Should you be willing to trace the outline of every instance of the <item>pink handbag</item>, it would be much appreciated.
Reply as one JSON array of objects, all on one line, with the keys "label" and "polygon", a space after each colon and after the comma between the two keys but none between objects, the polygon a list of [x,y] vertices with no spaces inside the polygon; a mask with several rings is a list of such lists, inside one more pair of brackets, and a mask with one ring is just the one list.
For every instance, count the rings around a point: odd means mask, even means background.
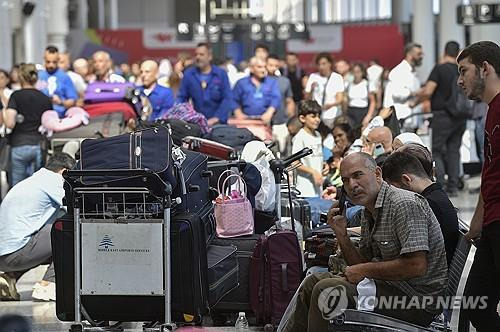
[{"label": "pink handbag", "polygon": [[[240,175],[230,170],[222,173],[219,178],[218,185],[219,195],[216,200],[214,209],[216,221],[216,228],[217,236],[224,238],[253,234],[254,228],[253,210],[251,204],[247,198],[247,190],[246,183]],[[230,185],[227,181],[232,178],[238,178],[238,190],[232,190],[229,196],[229,189]],[[225,178],[221,188],[220,185],[220,181],[223,175],[228,172],[234,173]],[[228,195],[225,194],[225,189],[227,183],[228,185]],[[241,191],[240,184],[241,182],[243,185],[243,191]]]}]

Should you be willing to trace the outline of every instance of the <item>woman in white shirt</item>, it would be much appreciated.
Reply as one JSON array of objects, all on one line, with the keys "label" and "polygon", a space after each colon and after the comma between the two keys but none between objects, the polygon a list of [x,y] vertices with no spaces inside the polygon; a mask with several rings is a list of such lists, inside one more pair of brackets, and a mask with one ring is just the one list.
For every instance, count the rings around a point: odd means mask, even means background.
[{"label": "woman in white shirt", "polygon": [[321,119],[324,125],[331,129],[333,126],[335,117],[340,114],[340,105],[342,104],[344,89],[344,84],[342,76],[337,73],[333,72],[333,60],[329,53],[323,52],[317,55],[315,60],[318,70],[319,71],[310,75],[306,84],[305,91],[305,95],[306,99],[314,99],[322,108]]},{"label": "woman in white shirt", "polygon": [[363,129],[367,126],[374,115],[376,102],[374,93],[369,88],[369,84],[366,78],[366,71],[364,65],[360,63],[355,63],[352,67],[353,81],[346,87],[347,110],[346,114],[349,119],[351,126],[354,128],[361,126]]}]

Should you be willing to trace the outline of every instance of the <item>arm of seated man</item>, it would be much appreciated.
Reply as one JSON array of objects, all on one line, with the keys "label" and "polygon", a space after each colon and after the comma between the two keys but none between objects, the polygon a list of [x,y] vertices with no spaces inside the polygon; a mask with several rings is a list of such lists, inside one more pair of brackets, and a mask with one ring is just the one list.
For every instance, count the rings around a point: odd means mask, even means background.
[{"label": "arm of seated man", "polygon": [[425,275],[427,271],[427,254],[424,250],[411,253],[403,254],[398,258],[393,260],[363,263],[346,267],[345,275],[348,281],[352,283],[357,284],[366,277],[367,278],[392,281],[405,280]]}]

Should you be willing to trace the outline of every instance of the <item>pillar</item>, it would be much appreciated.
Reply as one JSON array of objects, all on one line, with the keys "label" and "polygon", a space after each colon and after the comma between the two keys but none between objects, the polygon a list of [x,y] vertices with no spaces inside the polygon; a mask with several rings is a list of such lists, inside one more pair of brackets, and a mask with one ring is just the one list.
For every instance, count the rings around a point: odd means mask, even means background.
[{"label": "pillar", "polygon": [[449,41],[457,41],[462,49],[465,45],[465,34],[464,27],[457,23],[457,17],[456,10],[457,6],[462,5],[462,0],[440,0],[440,13],[438,19],[438,27],[439,31],[438,44],[438,51],[437,49],[439,55],[443,54],[445,44]]},{"label": "pillar", "polygon": [[49,5],[50,17],[58,19],[48,19],[47,23],[48,37],[48,44],[56,46],[60,52],[64,52],[67,50],[67,46],[66,39],[69,32],[68,9],[68,0],[49,0]]},{"label": "pillar", "polygon": [[426,81],[433,67],[436,63],[435,40],[434,17],[432,7],[432,0],[418,0],[413,2],[412,33],[412,42],[421,44],[424,54],[422,65],[416,69],[418,77],[422,83]]}]

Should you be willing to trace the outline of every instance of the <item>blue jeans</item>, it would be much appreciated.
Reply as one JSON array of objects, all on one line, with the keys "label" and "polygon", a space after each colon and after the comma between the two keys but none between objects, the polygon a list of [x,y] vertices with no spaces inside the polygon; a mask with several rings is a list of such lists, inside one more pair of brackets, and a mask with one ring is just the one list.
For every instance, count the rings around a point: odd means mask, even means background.
[{"label": "blue jeans", "polygon": [[322,212],[326,214],[329,210],[333,202],[330,200],[326,200],[319,197],[303,197],[306,199],[310,206],[311,210],[311,217],[312,223],[313,228],[317,226],[320,222],[320,216]]},{"label": "blue jeans", "polygon": [[21,146],[11,147],[11,187],[12,187],[19,182],[32,175],[36,171],[40,169],[42,165],[42,156],[41,147],[38,145],[25,145]]}]

